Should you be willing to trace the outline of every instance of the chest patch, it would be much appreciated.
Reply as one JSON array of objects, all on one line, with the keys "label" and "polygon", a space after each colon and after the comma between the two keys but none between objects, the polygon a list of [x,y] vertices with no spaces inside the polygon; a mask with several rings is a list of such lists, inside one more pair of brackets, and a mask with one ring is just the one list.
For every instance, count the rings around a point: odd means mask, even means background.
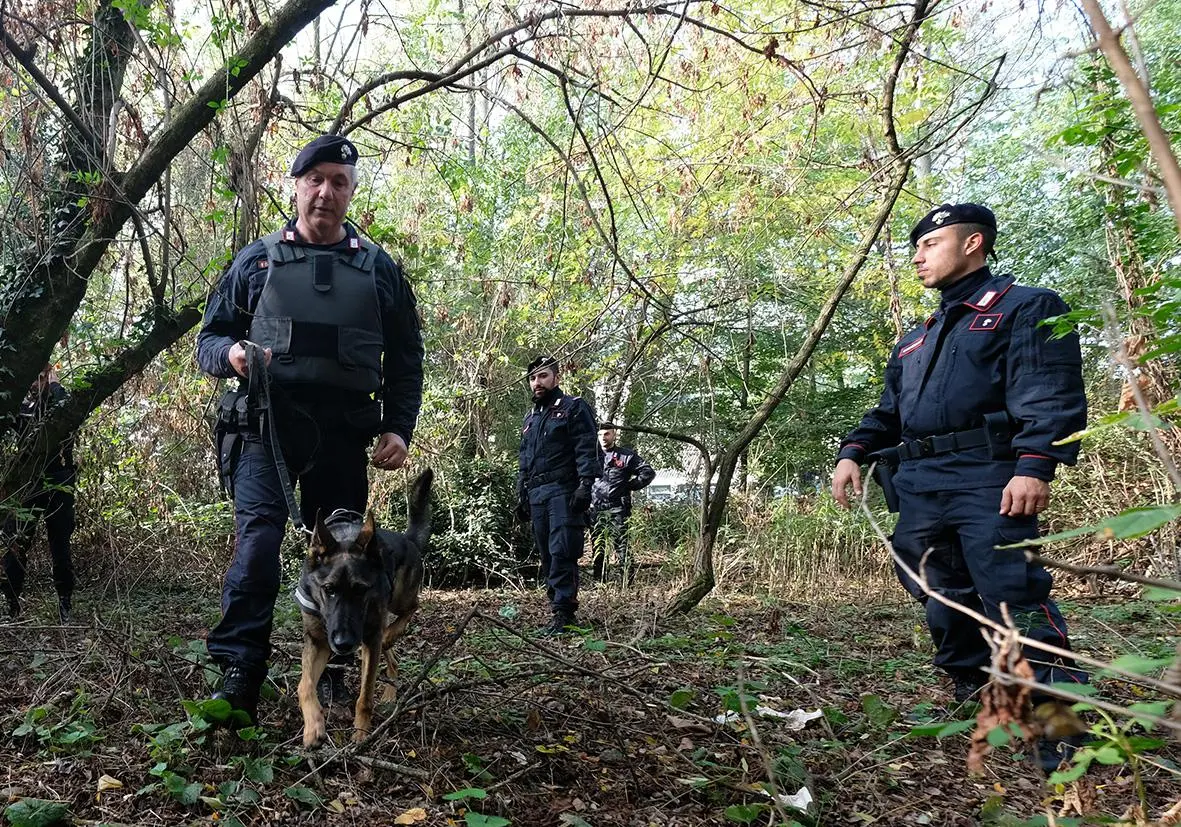
[{"label": "chest patch", "polygon": [[925,335],[914,341],[908,344],[901,349],[899,353],[899,357],[904,357],[915,351],[921,347],[925,340]]},{"label": "chest patch", "polygon": [[556,410],[551,413],[551,418],[556,419],[563,419],[567,416],[565,411],[558,411]]},{"label": "chest patch", "polygon": [[970,321],[969,330],[983,332],[991,332],[999,328],[1003,315],[1002,313],[979,313]]}]

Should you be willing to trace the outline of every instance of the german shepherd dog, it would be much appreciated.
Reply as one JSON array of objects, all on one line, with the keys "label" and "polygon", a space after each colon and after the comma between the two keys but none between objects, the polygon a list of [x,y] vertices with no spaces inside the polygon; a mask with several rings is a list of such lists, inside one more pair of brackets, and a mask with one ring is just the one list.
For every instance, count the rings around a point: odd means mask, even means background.
[{"label": "german shepherd dog", "polygon": [[[423,556],[430,532],[429,497],[434,472],[428,468],[413,483],[409,499],[409,518],[406,533],[398,533],[376,527],[371,510],[363,519],[354,512],[336,512],[325,521],[318,516],[296,595],[302,607],[303,629],[302,670],[298,694],[304,725],[303,745],[310,748],[326,740],[325,718],[315,688],[332,653],[346,655],[361,649],[361,684],[354,715],[354,740],[361,741],[371,729],[379,655],[384,654],[389,680],[397,679],[397,664],[390,647],[405,631],[419,604],[419,595],[423,574]],[[382,700],[392,701],[397,693],[391,682]]]}]

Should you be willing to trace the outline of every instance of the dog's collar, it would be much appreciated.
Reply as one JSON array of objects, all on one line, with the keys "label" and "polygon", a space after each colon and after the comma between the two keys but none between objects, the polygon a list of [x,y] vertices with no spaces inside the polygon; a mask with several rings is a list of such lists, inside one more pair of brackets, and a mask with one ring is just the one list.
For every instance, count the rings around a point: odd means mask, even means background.
[{"label": "dog's collar", "polygon": [[296,601],[301,605],[302,609],[314,615],[319,616],[320,612],[317,604],[304,594],[298,586],[293,593]]}]

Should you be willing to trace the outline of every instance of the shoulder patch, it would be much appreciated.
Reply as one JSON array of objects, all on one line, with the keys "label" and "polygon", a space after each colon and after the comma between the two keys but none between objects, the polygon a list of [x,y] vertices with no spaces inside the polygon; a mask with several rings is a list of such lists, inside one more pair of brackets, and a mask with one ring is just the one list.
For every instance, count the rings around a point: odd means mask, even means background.
[{"label": "shoulder patch", "polygon": [[264,258],[259,260],[256,265],[257,269],[267,269],[270,264],[269,259]]},{"label": "shoulder patch", "polygon": [[972,320],[969,326],[969,330],[983,332],[991,332],[999,328],[1004,313],[978,313]]},{"label": "shoulder patch", "polygon": [[925,341],[925,335],[906,345],[900,349],[899,354],[900,357],[904,357],[915,351],[921,347]]}]

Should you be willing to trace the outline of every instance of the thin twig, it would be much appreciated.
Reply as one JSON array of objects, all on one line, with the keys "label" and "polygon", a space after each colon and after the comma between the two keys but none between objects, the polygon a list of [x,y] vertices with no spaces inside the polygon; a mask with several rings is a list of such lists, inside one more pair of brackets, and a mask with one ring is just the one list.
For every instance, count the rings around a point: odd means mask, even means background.
[{"label": "thin twig", "polygon": [[1125,571],[1114,566],[1090,566],[1069,564],[1055,559],[1046,557],[1027,550],[1025,556],[1027,561],[1047,567],[1063,570],[1074,574],[1085,575],[1097,575],[1175,591],[1181,595],[1181,581],[1149,577]]}]

